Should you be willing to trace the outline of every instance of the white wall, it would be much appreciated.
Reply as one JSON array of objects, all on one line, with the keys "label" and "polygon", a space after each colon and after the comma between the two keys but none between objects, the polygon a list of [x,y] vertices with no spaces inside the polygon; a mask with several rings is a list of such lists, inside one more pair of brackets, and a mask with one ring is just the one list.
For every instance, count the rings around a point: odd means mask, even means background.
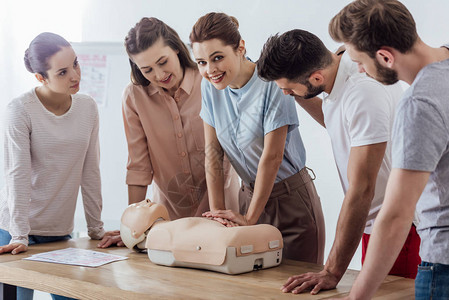
[{"label": "white wall", "polygon": [[[164,21],[176,30],[184,41],[188,43],[188,36],[195,21],[204,14],[211,11],[220,11],[234,16],[239,20],[241,34],[246,43],[249,56],[254,60],[258,58],[262,45],[270,35],[295,28],[307,29],[320,37],[331,51],[338,46],[328,36],[327,29],[329,21],[349,0],[319,0],[315,1],[295,0],[262,0],[244,1],[230,0],[217,2],[208,0],[189,1],[181,0],[164,1],[144,0],[125,1],[121,0],[86,0],[71,2],[52,0],[30,1],[8,0],[4,2],[6,9],[0,10],[0,87],[2,92],[0,96],[0,109],[2,113],[6,104],[15,96],[36,85],[35,79],[23,68],[23,53],[32,37],[43,31],[52,31],[62,35],[72,42],[122,42],[129,29],[144,16],[154,16]],[[127,202],[127,194],[124,179],[126,160],[126,144],[122,128],[120,92],[125,87],[115,86],[109,93],[107,109],[100,109],[101,127],[101,162],[103,185],[104,207],[103,218],[108,229],[115,229],[118,225],[118,220]],[[321,198],[326,222],[326,257],[333,241],[337,219],[343,196],[334,163],[327,133],[302,111],[298,109],[301,124],[300,128],[307,151],[307,165],[314,170],[317,176],[315,183]],[[448,41],[446,34],[449,27],[449,2],[444,0],[403,0],[414,16],[418,26],[418,31],[423,40],[435,47]],[[77,228],[83,228],[83,212],[81,208],[77,212]],[[358,252],[349,267],[360,268],[360,253]],[[119,74],[126,85],[130,74]],[[114,130],[115,138],[111,140],[111,130]],[[4,186],[4,180],[1,176],[0,187]],[[3,160],[0,160],[0,168],[3,168]],[[4,150],[0,147],[0,156]]]}]

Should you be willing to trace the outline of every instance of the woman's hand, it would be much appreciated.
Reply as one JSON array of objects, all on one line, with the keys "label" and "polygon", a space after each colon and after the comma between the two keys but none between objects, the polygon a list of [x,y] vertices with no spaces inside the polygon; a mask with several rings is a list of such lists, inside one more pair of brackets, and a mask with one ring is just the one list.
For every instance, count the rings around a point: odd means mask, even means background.
[{"label": "woman's hand", "polygon": [[219,222],[228,227],[239,226],[244,226],[251,225],[246,218],[246,216],[240,214],[240,213],[230,210],[217,210],[215,211],[210,211],[203,213],[203,217],[211,218]]},{"label": "woman's hand", "polygon": [[110,231],[106,232],[102,239],[98,244],[97,247],[100,248],[106,248],[113,245],[120,246],[118,247],[124,246],[124,244],[121,238],[119,229],[114,231]]},{"label": "woman's hand", "polygon": [[14,255],[22,252],[26,252],[28,250],[28,246],[25,245],[20,243],[14,243],[3,246],[0,246],[0,254],[6,253],[10,253]]},{"label": "woman's hand", "polygon": [[207,219],[216,221],[227,227],[234,227],[239,226],[238,224],[226,219],[221,218],[217,217],[206,217]]}]

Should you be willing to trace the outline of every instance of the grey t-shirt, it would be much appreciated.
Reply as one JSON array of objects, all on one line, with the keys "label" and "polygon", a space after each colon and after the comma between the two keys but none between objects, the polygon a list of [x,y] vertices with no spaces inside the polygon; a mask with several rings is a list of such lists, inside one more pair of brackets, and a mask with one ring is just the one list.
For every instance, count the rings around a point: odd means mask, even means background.
[{"label": "grey t-shirt", "polygon": [[[421,238],[420,255],[423,261],[435,263],[449,264],[449,59],[428,65],[419,72],[410,88],[406,91],[397,108],[396,118],[393,128],[392,150],[393,160],[393,168],[424,171],[431,172],[429,180],[417,204],[417,211],[419,220],[418,231]],[[449,44],[444,46],[449,49]]]}]

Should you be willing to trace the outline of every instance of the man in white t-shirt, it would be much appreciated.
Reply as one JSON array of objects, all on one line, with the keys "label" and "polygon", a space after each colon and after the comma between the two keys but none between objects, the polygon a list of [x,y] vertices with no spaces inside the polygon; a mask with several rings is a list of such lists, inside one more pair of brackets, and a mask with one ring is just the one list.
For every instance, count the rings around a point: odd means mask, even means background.
[{"label": "man in white t-shirt", "polygon": [[[373,224],[384,198],[386,186],[391,167],[390,135],[392,128],[396,104],[403,92],[399,85],[385,86],[363,73],[359,73],[358,67],[342,49],[333,54],[327,49],[319,38],[305,30],[292,30],[283,34],[270,37],[264,46],[258,64],[259,75],[266,80],[274,80],[285,94],[291,94],[302,107],[318,122],[327,129],[330,136],[335,160],[345,196],[338,221],[334,243],[323,271],[291,276],[281,289],[285,292],[299,293],[310,288],[313,295],[321,290],[335,288],[345,272],[362,238],[362,264]],[[412,278],[416,276],[417,266],[420,262],[419,253],[419,239],[414,226],[410,223],[410,233],[402,252],[389,274]],[[324,92],[324,100],[315,97]]]}]

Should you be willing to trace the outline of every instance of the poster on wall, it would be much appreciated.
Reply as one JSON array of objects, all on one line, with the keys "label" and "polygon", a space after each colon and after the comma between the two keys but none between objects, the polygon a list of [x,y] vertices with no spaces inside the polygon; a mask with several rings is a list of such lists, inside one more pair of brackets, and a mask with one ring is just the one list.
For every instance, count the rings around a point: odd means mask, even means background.
[{"label": "poster on wall", "polygon": [[108,64],[108,56],[105,54],[79,54],[78,59],[81,69],[81,76],[80,93],[86,94],[92,97],[97,103],[98,107],[105,107],[107,102]]}]

